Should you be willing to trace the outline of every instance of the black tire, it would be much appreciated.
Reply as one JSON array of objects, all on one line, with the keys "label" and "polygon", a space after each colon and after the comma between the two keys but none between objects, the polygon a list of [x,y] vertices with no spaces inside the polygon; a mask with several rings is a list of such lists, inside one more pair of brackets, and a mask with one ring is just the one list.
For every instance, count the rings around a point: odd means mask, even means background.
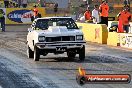
[{"label": "black tire", "polygon": [[80,61],[84,61],[85,59],[85,46],[84,46],[80,49],[79,54],[79,59]]},{"label": "black tire", "polygon": [[76,76],[76,80],[79,85],[82,86],[86,83],[86,78],[82,76]]},{"label": "black tire", "polygon": [[77,54],[73,51],[69,51],[68,50],[67,55],[69,59],[74,59],[76,55]]},{"label": "black tire", "polygon": [[28,58],[33,58],[34,57],[34,53],[27,44],[27,54]]},{"label": "black tire", "polygon": [[34,61],[39,61],[40,57],[39,49],[36,45],[34,48]]},{"label": "black tire", "polygon": [[47,56],[49,54],[47,53],[43,53],[43,56]]}]

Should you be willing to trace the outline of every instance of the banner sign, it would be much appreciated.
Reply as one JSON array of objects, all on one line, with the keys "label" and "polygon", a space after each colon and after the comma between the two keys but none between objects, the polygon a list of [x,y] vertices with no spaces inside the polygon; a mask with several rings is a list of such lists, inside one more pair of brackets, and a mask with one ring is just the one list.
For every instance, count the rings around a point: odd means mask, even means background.
[{"label": "banner sign", "polygon": [[31,10],[22,9],[24,10],[15,10],[7,14],[7,18],[11,21],[19,23],[30,23],[31,22],[31,18],[33,13]]},{"label": "banner sign", "polygon": [[[6,21],[5,19],[7,25],[8,24],[31,24],[32,23],[31,20],[31,16],[33,15],[33,11],[31,10],[34,8],[0,8],[1,9],[5,12],[5,17]],[[38,7],[38,11],[40,15],[41,14],[42,17],[46,17],[47,15],[47,17],[54,16],[56,15],[54,13],[50,14],[47,14],[45,8],[41,7]],[[57,14],[58,16],[62,16],[62,14]]]},{"label": "banner sign", "polygon": [[129,34],[124,33],[120,34],[120,43],[121,47],[130,48],[132,48],[132,34]]},{"label": "banner sign", "polygon": [[[34,11],[30,10],[34,8],[25,8],[27,9],[21,8],[6,8],[6,17],[7,15],[6,20],[6,24],[31,24],[31,16],[33,16],[33,12]],[[38,8],[39,12],[43,18],[45,15],[45,8]]]}]

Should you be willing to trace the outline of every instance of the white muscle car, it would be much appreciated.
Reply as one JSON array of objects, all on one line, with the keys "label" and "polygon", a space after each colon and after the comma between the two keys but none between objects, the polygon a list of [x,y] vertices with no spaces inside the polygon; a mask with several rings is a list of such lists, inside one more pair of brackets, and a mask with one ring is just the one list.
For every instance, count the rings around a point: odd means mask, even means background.
[{"label": "white muscle car", "polygon": [[34,20],[30,28],[28,28],[27,43],[27,52],[28,58],[34,58],[35,61],[39,61],[40,57],[40,55],[46,56],[49,53],[60,54],[64,54],[62,53],[67,52],[68,58],[73,58],[77,55],[75,54],[79,54],[79,59],[83,61],[85,58],[85,42],[84,40],[82,31],[80,30],[74,21],[71,17],[46,17],[44,18],[38,18]]}]

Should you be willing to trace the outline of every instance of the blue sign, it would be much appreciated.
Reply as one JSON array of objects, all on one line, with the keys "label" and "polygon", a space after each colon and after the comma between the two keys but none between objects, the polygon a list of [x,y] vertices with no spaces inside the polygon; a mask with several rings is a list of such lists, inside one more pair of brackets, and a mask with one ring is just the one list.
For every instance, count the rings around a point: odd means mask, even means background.
[{"label": "blue sign", "polygon": [[32,13],[32,11],[31,10],[27,10],[23,9],[24,10],[15,10],[11,12],[8,14],[7,13],[7,18],[12,21],[19,23],[27,23],[32,22],[28,19],[31,19]]}]

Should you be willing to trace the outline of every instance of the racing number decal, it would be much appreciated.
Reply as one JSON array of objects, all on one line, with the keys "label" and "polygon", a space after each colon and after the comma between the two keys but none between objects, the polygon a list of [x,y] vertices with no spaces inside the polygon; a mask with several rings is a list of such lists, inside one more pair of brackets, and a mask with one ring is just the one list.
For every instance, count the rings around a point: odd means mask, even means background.
[{"label": "racing number decal", "polygon": [[123,46],[126,45],[126,37],[124,36],[121,37],[122,44]]}]

